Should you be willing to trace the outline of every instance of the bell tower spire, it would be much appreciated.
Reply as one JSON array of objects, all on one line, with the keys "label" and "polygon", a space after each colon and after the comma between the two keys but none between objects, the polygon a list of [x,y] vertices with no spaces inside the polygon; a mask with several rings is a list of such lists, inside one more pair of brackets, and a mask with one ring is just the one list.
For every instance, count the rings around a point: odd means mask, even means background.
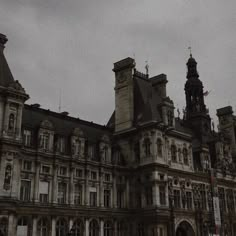
[{"label": "bell tower spire", "polygon": [[187,80],[185,84],[186,105],[186,118],[188,119],[199,114],[206,114],[207,112],[206,107],[204,101],[203,89],[203,85],[199,78],[199,75],[197,69],[197,64],[196,60],[192,57],[192,53],[190,51],[190,56],[186,64],[187,66]]}]

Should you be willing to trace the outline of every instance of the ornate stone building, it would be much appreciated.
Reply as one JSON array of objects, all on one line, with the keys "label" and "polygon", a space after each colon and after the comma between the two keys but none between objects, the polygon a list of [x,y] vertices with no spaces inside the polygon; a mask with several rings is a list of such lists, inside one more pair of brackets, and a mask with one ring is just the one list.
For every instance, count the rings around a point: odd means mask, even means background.
[{"label": "ornate stone building", "polygon": [[185,84],[186,106],[183,117],[174,117],[174,102],[167,96],[166,89],[167,79],[165,73],[149,78],[148,74],[141,73],[135,69],[135,62],[131,57],[114,63],[115,83],[115,110],[106,126],[100,125],[69,116],[67,112],[59,113],[41,108],[39,104],[28,105],[24,103],[29,97],[19,82],[13,78],[3,53],[7,38],[0,33],[0,236],[63,236],[67,235],[86,236],[198,236],[204,236],[214,232],[223,235],[236,235],[236,220],[235,216],[236,198],[235,178],[236,144],[236,119],[230,106],[216,110],[219,120],[219,131],[214,130],[204,100],[203,86],[197,71],[197,63],[191,54],[187,64],[187,80]]}]

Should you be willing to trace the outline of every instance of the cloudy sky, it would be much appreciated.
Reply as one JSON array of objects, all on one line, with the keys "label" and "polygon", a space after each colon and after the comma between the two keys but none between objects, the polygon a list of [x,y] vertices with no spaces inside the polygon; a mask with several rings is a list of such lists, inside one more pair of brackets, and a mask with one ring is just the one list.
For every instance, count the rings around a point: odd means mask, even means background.
[{"label": "cloudy sky", "polygon": [[61,90],[61,111],[68,111],[71,115],[103,124],[107,122],[114,108],[114,75],[112,71],[113,63],[128,56],[135,57],[138,70],[145,71],[145,61],[148,60],[151,76],[162,73],[167,74],[168,82],[168,94],[175,102],[175,106],[181,110],[185,104],[184,95],[184,85],[186,78],[186,62],[189,56],[188,46],[191,46],[193,55],[197,61],[200,78],[204,84],[205,90],[212,91],[206,98],[206,102],[212,116],[214,116],[216,108],[231,104],[236,111],[236,93],[236,0],[230,0],[90,0],[0,0],[0,32],[7,35],[9,40],[6,46],[5,53],[15,78],[19,80],[31,98],[27,103],[40,103],[43,108],[58,111],[60,92]]}]

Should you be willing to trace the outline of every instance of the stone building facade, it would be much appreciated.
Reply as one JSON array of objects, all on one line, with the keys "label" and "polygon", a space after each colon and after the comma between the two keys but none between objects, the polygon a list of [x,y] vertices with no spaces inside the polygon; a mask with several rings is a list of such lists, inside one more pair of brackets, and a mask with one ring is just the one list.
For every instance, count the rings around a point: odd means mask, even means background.
[{"label": "stone building facade", "polygon": [[236,119],[230,106],[216,110],[219,120],[219,131],[214,130],[204,100],[203,84],[199,78],[196,61],[191,54],[187,64],[187,80],[185,84],[186,107],[181,118],[174,116],[174,103],[167,95],[166,89],[167,79],[165,73],[150,78],[148,74],[143,74],[136,69],[134,59],[128,58],[115,63],[113,69],[115,76],[115,109],[107,125],[104,126],[69,116],[66,112],[59,113],[41,108],[39,104],[26,105],[25,103],[29,97],[19,82],[13,78],[3,52],[7,40],[6,36],[0,34],[0,236],[63,236],[67,235],[86,236],[192,236],[204,236],[213,233],[231,236],[236,235],[236,220],[235,216],[236,204],[235,172],[236,150]]}]

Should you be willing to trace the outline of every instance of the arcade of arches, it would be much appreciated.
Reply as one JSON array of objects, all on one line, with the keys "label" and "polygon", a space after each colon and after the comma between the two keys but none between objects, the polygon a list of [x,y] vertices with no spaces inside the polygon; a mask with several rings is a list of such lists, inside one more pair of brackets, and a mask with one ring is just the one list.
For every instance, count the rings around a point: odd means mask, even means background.
[{"label": "arcade of arches", "polygon": [[195,236],[194,230],[193,229],[191,225],[186,221],[182,221],[178,226],[176,232],[176,236]]}]

